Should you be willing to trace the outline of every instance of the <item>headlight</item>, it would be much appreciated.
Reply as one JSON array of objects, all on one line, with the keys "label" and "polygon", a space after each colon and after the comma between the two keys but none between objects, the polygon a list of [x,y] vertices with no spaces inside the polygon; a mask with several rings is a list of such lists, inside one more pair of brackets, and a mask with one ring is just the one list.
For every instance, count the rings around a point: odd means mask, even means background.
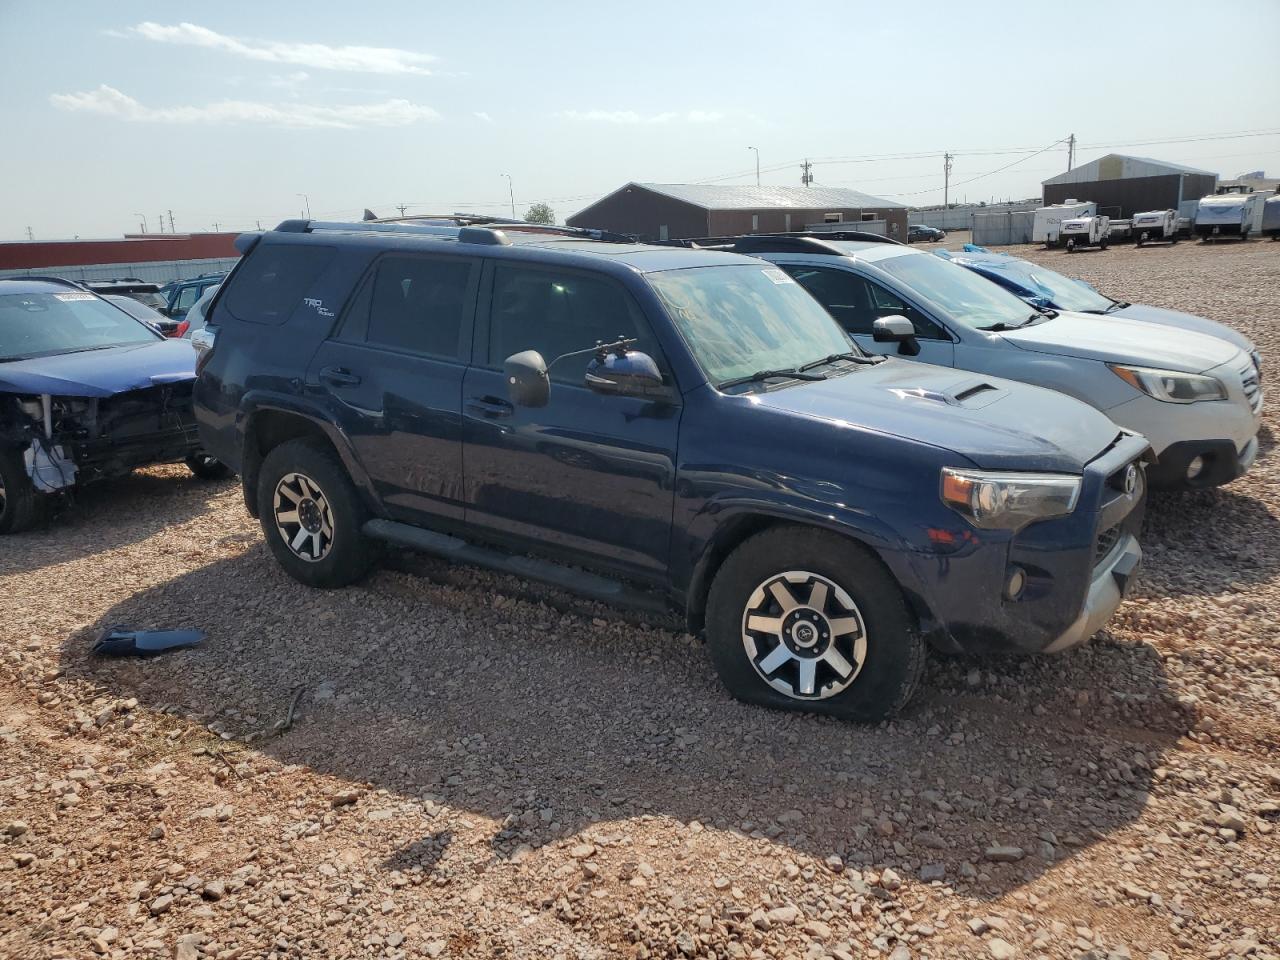
[{"label": "headlight", "polygon": [[1017,530],[1033,522],[1071,514],[1078,500],[1082,482],[1080,477],[1065,474],[992,472],[945,468],[942,472],[941,497],[945,504],[962,515],[979,528]]},{"label": "headlight", "polygon": [[1109,368],[1118,376],[1136,389],[1160,401],[1179,403],[1192,403],[1200,401],[1227,399],[1226,389],[1222,382],[1213,377],[1167,370],[1108,364]]}]

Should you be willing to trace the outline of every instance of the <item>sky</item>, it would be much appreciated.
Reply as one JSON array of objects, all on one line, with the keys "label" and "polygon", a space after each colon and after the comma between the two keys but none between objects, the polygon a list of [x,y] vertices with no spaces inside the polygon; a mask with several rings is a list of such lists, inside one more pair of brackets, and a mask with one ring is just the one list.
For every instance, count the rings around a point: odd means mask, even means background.
[{"label": "sky", "polygon": [[[1077,135],[1077,164],[1114,151],[1187,164],[1229,176],[1260,169],[1280,177],[1280,64],[1263,39],[1278,20],[1280,0],[1185,2],[964,3],[900,0],[896,3],[651,0],[645,4],[540,2],[239,2],[0,0],[0,240],[112,237],[173,222],[178,232],[255,229],[290,217],[357,218],[366,206],[378,214],[472,212],[507,215],[547,201],[560,220],[629,181],[755,183],[757,153],[764,184],[800,184],[802,159],[811,158],[816,184],[849,187],[917,206],[942,202],[943,151],[953,152],[951,201],[1033,198],[1042,180],[1066,169],[1066,136]],[[1231,27],[1250,42],[1202,46],[1197,34]]]}]

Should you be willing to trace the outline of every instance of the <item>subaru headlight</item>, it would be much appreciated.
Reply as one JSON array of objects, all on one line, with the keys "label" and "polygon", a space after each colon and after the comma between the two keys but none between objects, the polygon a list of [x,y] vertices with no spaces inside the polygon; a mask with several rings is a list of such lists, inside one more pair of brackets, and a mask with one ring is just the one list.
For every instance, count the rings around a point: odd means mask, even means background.
[{"label": "subaru headlight", "polygon": [[1197,374],[1125,365],[1109,364],[1109,368],[1124,381],[1139,391],[1160,401],[1176,403],[1191,403],[1210,400],[1222,400],[1227,398],[1227,392],[1223,383],[1216,378]]},{"label": "subaru headlight", "polygon": [[1083,483],[1079,476],[1048,473],[1021,473],[944,468],[942,472],[941,496],[944,503],[980,528],[1016,531],[1033,522],[1068,515],[1075,509]]}]

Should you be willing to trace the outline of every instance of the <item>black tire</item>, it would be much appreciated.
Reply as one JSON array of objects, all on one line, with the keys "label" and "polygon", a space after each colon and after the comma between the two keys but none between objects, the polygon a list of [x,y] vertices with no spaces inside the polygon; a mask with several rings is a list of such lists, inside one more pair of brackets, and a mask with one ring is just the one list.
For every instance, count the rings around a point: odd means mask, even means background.
[{"label": "black tire", "polygon": [[201,452],[197,451],[187,455],[184,461],[187,467],[196,478],[206,481],[217,481],[229,478],[232,474],[229,468],[220,461]]},{"label": "black tire", "polygon": [[[257,488],[258,515],[269,547],[284,570],[301,583],[318,588],[340,588],[361,580],[372,566],[376,552],[360,531],[367,513],[348,474],[332,450],[313,440],[296,438],[269,451],[260,469]],[[301,490],[301,503],[294,501],[296,521],[278,524],[277,499],[283,485],[290,493],[278,497],[282,505]],[[316,530],[301,536],[305,521],[315,521]],[[286,534],[302,539],[301,547],[295,549]],[[282,519],[290,512],[283,505],[279,515]]]},{"label": "black tire", "polygon": [[[713,665],[728,691],[741,700],[775,708],[827,714],[845,719],[874,722],[893,716],[909,701],[919,681],[925,658],[924,641],[915,630],[899,585],[863,546],[833,533],[792,525],[772,528],[747,539],[723,562],[711,586],[707,612],[707,638]],[[811,576],[810,591],[820,578],[834,585],[808,638],[797,636],[814,595],[809,592],[789,614],[769,592],[785,573]],[[800,696],[803,660],[818,661],[811,696]],[[863,654],[860,665],[856,664],[858,633],[837,635],[836,624],[848,622],[860,618]],[[834,647],[853,674],[846,680],[826,660],[828,647]],[[781,625],[778,633],[748,630],[747,623],[775,619]],[[807,639],[811,646],[800,656],[789,653]],[[751,612],[764,609],[758,598],[773,607],[761,618]],[[785,658],[771,668],[770,659],[779,653]],[[840,598],[840,592],[854,604],[851,612]],[[802,580],[790,580],[785,589],[802,586]],[[791,687],[788,693],[773,684]]]},{"label": "black tire", "polygon": [[21,450],[0,448],[0,535],[23,532],[37,525],[44,515],[45,497],[40,492],[36,491],[26,470]]}]

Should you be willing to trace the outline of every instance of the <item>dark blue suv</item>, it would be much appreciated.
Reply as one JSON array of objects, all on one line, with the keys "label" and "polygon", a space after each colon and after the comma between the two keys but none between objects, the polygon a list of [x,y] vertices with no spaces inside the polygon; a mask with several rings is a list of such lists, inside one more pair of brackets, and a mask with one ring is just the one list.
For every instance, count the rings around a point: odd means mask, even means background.
[{"label": "dark blue suv", "polygon": [[1055,392],[966,372],[865,355],[798,284],[775,266],[736,254],[590,241],[568,231],[286,221],[273,231],[241,237],[242,259],[209,307],[209,326],[197,334],[197,420],[204,445],[241,475],[248,510],[260,518],[270,549],[291,576],[316,587],[341,587],[365,575],[383,542],[535,577],[608,602],[675,607],[708,640],[714,665],[731,692],[748,701],[864,719],[883,718],[905,704],[919,676],[925,649],[1055,651],[1084,641],[1109,619],[1142,555],[1134,536],[1141,519],[1145,443],[1085,404]]}]

